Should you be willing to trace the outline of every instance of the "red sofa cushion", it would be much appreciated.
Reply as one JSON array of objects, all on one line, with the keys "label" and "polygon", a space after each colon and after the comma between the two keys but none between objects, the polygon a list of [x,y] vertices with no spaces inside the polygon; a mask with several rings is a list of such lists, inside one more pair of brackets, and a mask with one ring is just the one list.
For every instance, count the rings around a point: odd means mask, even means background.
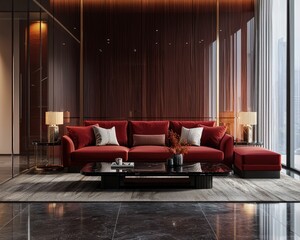
[{"label": "red sofa cushion", "polygon": [[202,125],[203,129],[201,140],[201,145],[219,149],[220,143],[226,132],[227,127],[225,126],[209,127]]},{"label": "red sofa cushion", "polygon": [[132,147],[129,151],[129,159],[133,161],[154,161],[152,162],[159,161],[165,161],[169,158],[173,156],[173,153],[171,153],[168,147],[164,146],[134,146],[136,147]]},{"label": "red sofa cushion", "polygon": [[74,161],[85,162],[85,163],[89,162],[100,161],[114,161],[115,159],[116,158],[121,157],[125,161],[127,161],[128,157],[128,153],[129,149],[127,147],[121,146],[117,146],[108,145],[104,146],[88,146],[77,150],[71,153],[71,160]]},{"label": "red sofa cushion", "polygon": [[152,135],[166,134],[165,135],[166,142],[167,144],[168,137],[169,121],[130,121],[129,124],[129,129],[130,135],[129,133],[130,139],[130,146],[132,146],[133,140],[133,134]]},{"label": "red sofa cushion", "polygon": [[223,161],[224,157],[224,153],[222,151],[212,148],[204,146],[198,146],[200,147],[194,146],[189,146],[188,149],[188,153],[184,155],[184,162],[199,162],[197,161],[206,162],[218,162]]},{"label": "red sofa cushion", "polygon": [[215,121],[170,121],[170,130],[172,130],[176,133],[180,135],[181,135],[181,132],[182,126],[186,128],[195,128],[200,126],[200,125],[213,127],[215,125]]},{"label": "red sofa cushion", "polygon": [[277,171],[281,170],[281,155],[272,151],[259,147],[238,147],[234,148],[234,165],[241,170],[272,171]]},{"label": "red sofa cushion", "polygon": [[119,144],[123,146],[127,146],[128,144],[127,132],[127,128],[128,122],[126,121],[104,121],[90,120],[86,120],[84,123],[86,126],[98,124],[99,126],[100,127],[108,129],[115,127],[117,139]]},{"label": "red sofa cushion", "polygon": [[67,127],[69,137],[72,139],[73,143],[74,143],[75,149],[79,149],[90,145],[95,145],[95,138],[92,126],[67,126],[66,129]]}]

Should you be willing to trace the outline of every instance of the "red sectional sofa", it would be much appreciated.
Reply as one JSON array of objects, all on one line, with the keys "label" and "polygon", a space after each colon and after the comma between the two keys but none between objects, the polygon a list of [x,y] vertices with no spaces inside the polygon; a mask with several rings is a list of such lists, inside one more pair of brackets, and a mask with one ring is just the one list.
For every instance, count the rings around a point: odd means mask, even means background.
[{"label": "red sectional sofa", "polygon": [[[180,135],[182,127],[188,128],[203,127],[201,142],[201,146],[188,146],[188,152],[184,157],[184,162],[193,162],[197,161],[204,162],[222,162],[231,167],[233,163],[233,137],[229,135],[225,134],[226,128],[222,126],[218,127],[214,127],[215,121],[101,121],[92,120],[84,122],[85,126],[71,126],[67,127],[68,131],[68,135],[62,136],[63,160],[64,167],[72,168],[73,167],[79,168],[89,162],[102,161],[114,161],[116,157],[121,157],[125,161],[165,161],[173,155],[169,148],[168,137],[169,129]],[[93,125],[108,129],[114,127],[119,145],[95,146],[95,138],[93,130]],[[133,142],[133,138],[134,134],[143,135],[165,135],[165,144],[160,146],[154,145],[140,145]]]}]

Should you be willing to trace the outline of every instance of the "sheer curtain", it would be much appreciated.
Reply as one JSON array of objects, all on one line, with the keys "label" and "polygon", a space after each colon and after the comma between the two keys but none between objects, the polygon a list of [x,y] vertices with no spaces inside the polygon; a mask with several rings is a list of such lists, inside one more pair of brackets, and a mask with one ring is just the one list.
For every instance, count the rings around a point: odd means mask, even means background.
[{"label": "sheer curtain", "polygon": [[271,116],[272,102],[271,90],[272,70],[272,16],[271,12],[272,6],[272,1],[266,0],[257,0],[255,3],[256,34],[256,38],[255,61],[255,71],[257,94],[258,94],[257,101],[256,106],[257,104],[257,135],[259,140],[264,142],[264,146],[268,148],[272,145],[272,120]]},{"label": "sheer curtain", "polygon": [[286,33],[287,35],[286,26],[287,26],[286,1],[278,0],[256,0],[256,7],[256,69],[257,99],[258,123],[257,128],[259,140],[264,141],[264,146],[284,155],[286,154],[286,101],[287,97],[286,80]]}]

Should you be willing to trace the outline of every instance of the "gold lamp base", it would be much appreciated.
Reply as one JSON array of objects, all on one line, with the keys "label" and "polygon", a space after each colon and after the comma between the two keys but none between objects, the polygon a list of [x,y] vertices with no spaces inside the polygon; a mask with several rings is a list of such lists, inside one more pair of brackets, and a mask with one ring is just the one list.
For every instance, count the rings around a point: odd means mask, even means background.
[{"label": "gold lamp base", "polygon": [[244,141],[248,143],[252,143],[253,141],[253,127],[250,125],[245,125],[243,128],[243,135]]},{"label": "gold lamp base", "polygon": [[48,128],[48,142],[51,143],[57,142],[59,137],[59,127],[56,125],[49,125]]}]

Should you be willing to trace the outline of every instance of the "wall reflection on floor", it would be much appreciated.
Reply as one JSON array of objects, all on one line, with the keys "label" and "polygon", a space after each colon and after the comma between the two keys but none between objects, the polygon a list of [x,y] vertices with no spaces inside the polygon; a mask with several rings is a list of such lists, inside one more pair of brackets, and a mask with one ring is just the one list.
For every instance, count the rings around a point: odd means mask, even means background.
[{"label": "wall reflection on floor", "polygon": [[0,183],[6,181],[28,169],[33,166],[34,166],[35,160],[33,156],[30,157],[30,161],[29,161],[27,156],[15,155],[16,156],[8,155],[0,155]]},{"label": "wall reflection on floor", "polygon": [[0,203],[0,239],[117,239],[300,239],[300,203],[262,203],[258,204],[254,203]]}]

